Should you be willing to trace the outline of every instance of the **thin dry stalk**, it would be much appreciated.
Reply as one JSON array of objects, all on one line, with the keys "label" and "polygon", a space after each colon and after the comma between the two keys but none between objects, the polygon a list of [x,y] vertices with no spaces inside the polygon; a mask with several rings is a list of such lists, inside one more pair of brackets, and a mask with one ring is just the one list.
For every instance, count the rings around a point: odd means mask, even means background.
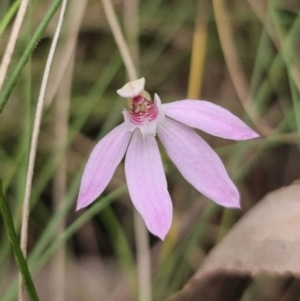
[{"label": "thin dry stalk", "polygon": [[54,62],[53,66],[53,70],[51,73],[47,90],[47,93],[45,101],[45,106],[47,107],[51,105],[53,99],[56,94],[66,70],[67,67],[75,50],[77,39],[81,24],[83,19],[87,4],[87,0],[83,0],[79,1],[74,1],[70,3],[68,11],[68,21],[69,21],[65,32],[66,38],[64,44],[59,51],[56,56],[57,58]]},{"label": "thin dry stalk", "polygon": [[137,79],[137,72],[130,54],[119,24],[115,13],[114,9],[110,0],[101,0],[102,2],[105,13],[111,29],[115,40],[121,55],[127,71],[129,79],[132,80]]},{"label": "thin dry stalk", "polygon": [[139,0],[124,0],[124,6],[123,4],[124,10],[123,9],[124,15],[124,25],[128,46],[137,74],[139,73],[139,46],[138,42],[139,30]]},{"label": "thin dry stalk", "polygon": [[195,25],[193,36],[193,40],[191,60],[189,79],[188,88],[188,98],[199,99],[201,94],[202,81],[203,79],[204,61],[206,52],[207,38],[207,16],[208,6],[207,1],[201,1],[198,6],[198,11],[196,16]]},{"label": "thin dry stalk", "polygon": [[[57,93],[57,98],[55,104],[54,133],[54,146],[57,151],[64,149],[67,143],[68,135],[68,122],[71,85],[74,63],[74,55],[73,55]],[[65,264],[66,260],[65,255],[65,245],[63,244],[56,254],[53,261],[52,277],[53,291],[52,301],[65,301]],[[58,211],[66,193],[67,179],[66,155],[63,155],[57,170],[54,176],[53,190],[54,214]],[[65,219],[63,219],[57,229],[56,236],[59,237],[64,232],[65,226]]]},{"label": "thin dry stalk", "polygon": [[4,54],[0,68],[0,89],[1,91],[6,76],[8,67],[10,63],[15,47],[16,43],[26,12],[28,6],[29,0],[23,0],[20,5],[16,18],[14,22],[11,34]]},{"label": "thin dry stalk", "polygon": [[[151,284],[151,260],[149,243],[148,238],[148,232],[144,222],[139,213],[134,209],[134,225],[135,237],[137,252],[137,264],[138,286],[138,300],[143,301],[152,301]],[[125,32],[127,37],[128,45],[135,69],[136,77],[138,73],[139,59],[139,45],[138,41],[139,31],[139,0],[124,0],[124,24]]]},{"label": "thin dry stalk", "polygon": [[233,31],[227,11],[224,4],[224,0],[213,0],[213,4],[215,13],[216,23],[222,48],[227,66],[235,88],[239,98],[245,109],[249,110],[249,105],[247,102],[249,88],[248,87],[247,80],[241,67],[236,50],[233,35]]},{"label": "thin dry stalk", "polygon": [[[46,64],[45,70],[44,72],[36,110],[35,116],[32,136],[30,149],[28,169],[26,179],[25,193],[23,203],[22,219],[21,232],[21,248],[25,258],[27,255],[28,223],[29,219],[30,207],[30,199],[32,183],[33,174],[35,162],[36,153],[41,121],[46,88],[55,50],[57,45],[58,38],[60,34],[67,3],[67,0],[64,0],[62,4],[61,10],[57,26],[50,49]],[[19,279],[19,301],[25,301],[25,296],[24,285],[22,276],[20,274]]]},{"label": "thin dry stalk", "polygon": [[223,0],[213,0],[212,2],[214,8],[216,23],[221,45],[228,70],[234,86],[240,101],[243,107],[258,129],[265,135],[269,135],[271,132],[271,128],[267,126],[262,124],[254,107],[253,106],[249,96],[249,89],[246,77],[241,67],[236,49],[235,47],[233,30],[231,24],[228,13]]},{"label": "thin dry stalk", "polygon": [[149,244],[148,237],[148,231],[143,220],[138,212],[134,209],[134,223],[135,237],[137,252],[137,262],[138,284],[139,284],[138,291],[138,301],[152,301],[151,282],[151,257]]},{"label": "thin dry stalk", "polygon": [[[48,92],[45,101],[45,106],[49,106],[57,92],[57,98],[55,104],[54,142],[55,150],[60,153],[65,147],[67,143],[68,129],[68,116],[72,76],[74,67],[75,51],[76,43],[78,34],[83,17],[86,8],[87,0],[83,0],[78,3],[73,1],[70,6],[69,13],[68,23],[66,31],[66,38],[54,64],[49,83]],[[65,253],[65,245],[63,245],[56,254],[53,260],[52,279],[52,290],[53,292],[52,299],[56,301],[65,301],[65,267],[66,260]],[[53,190],[54,212],[58,211],[61,203],[65,196],[67,183],[66,174],[66,156],[62,155],[57,171],[54,177]],[[56,236],[59,237],[64,230],[65,226],[65,220],[63,219],[57,230]]]},{"label": "thin dry stalk", "polygon": [[[133,56],[134,54],[135,63],[138,64],[138,22],[139,24],[138,15],[139,0],[127,0],[125,6],[125,14],[126,22],[125,20],[126,31],[130,42],[130,46],[128,47],[123,36],[121,29],[117,20],[116,15],[110,0],[102,0],[103,7],[114,37],[127,71],[129,79],[132,80],[137,79],[138,74],[133,60],[129,51],[129,47],[134,51]],[[134,209],[134,224],[137,247],[137,262],[139,285],[139,300],[144,301],[151,301],[151,262],[148,238],[148,233],[144,223],[137,211]],[[131,106],[130,101],[127,105]]]},{"label": "thin dry stalk", "polygon": [[[267,8],[265,11],[261,8],[264,4],[263,3],[251,0],[248,0],[249,5],[250,5],[257,16],[266,29],[270,37],[278,50],[282,52],[288,50],[291,45],[292,40],[291,28],[288,34],[283,35],[283,34],[279,35],[275,30],[276,26],[274,24],[274,19],[271,23],[272,19],[267,12]],[[296,67],[299,66],[299,61],[298,57],[295,53],[289,52],[289,54],[293,62],[297,62],[290,65],[290,70],[292,78],[293,78],[294,82],[300,92],[300,70]]]}]

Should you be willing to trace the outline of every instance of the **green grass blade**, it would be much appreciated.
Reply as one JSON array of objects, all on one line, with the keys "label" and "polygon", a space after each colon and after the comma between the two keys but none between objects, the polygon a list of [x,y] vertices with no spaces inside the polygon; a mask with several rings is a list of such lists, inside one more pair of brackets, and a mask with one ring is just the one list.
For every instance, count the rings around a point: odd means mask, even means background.
[{"label": "green grass blade", "polygon": [[56,241],[45,250],[42,257],[38,256],[35,258],[30,257],[30,261],[32,266],[34,270],[40,269],[44,264],[48,262],[48,261],[57,249],[73,235],[84,225],[92,218],[101,211],[108,206],[116,199],[122,195],[127,191],[127,186],[123,185],[95,203],[81,214],[62,234],[58,237]]},{"label": "green grass blade", "polygon": [[4,17],[2,21],[0,23],[0,39],[7,26],[13,17],[17,10],[21,2],[21,0],[17,0],[11,7]]},{"label": "green grass blade", "polygon": [[[53,243],[47,246],[48,240],[43,239],[43,242],[37,246],[31,255],[29,255],[28,261],[32,272],[35,273],[45,264],[49,261],[58,248],[77,232],[80,228],[92,218],[99,213],[108,206],[115,200],[122,195],[127,191],[127,186],[123,185],[117,189],[107,195],[102,197],[80,215]],[[10,301],[15,299],[17,292],[17,283],[13,281],[13,283],[5,296],[0,301]],[[50,241],[52,236],[55,230],[55,226],[61,221],[57,219],[51,223],[50,228],[45,230],[50,237]]]},{"label": "green grass blade", "polygon": [[24,68],[35,48],[42,36],[46,28],[62,2],[62,0],[55,0],[54,2],[48,11],[45,17],[39,26],[30,42],[29,43],[25,51],[13,73],[7,84],[6,84],[0,97],[0,114],[1,114],[20,76]]},{"label": "green grass blade", "polygon": [[21,250],[18,238],[14,227],[12,215],[2,188],[2,183],[0,180],[0,209],[2,214],[5,227],[8,236],[15,256],[19,269],[24,279],[25,286],[27,290],[29,297],[31,301],[37,301],[39,300],[29,271],[27,263],[25,259]]}]

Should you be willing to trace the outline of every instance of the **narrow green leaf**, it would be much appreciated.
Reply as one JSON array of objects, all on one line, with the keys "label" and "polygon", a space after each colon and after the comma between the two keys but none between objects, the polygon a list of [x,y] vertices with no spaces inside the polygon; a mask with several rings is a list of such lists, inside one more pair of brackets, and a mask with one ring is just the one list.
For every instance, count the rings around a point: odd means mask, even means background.
[{"label": "narrow green leaf", "polygon": [[[32,273],[36,273],[53,255],[57,249],[71,237],[86,223],[94,216],[100,212],[109,205],[116,199],[122,195],[128,190],[125,184],[117,189],[105,196],[101,198],[81,214],[60,236],[51,244],[47,246],[48,241],[43,240],[42,244],[38,243],[28,259],[28,260]],[[15,300],[17,292],[17,284],[15,281],[7,293],[0,301],[8,301]],[[53,238],[53,232],[56,228],[58,223],[59,223],[60,219],[56,217],[51,223],[45,231],[50,238]],[[65,210],[69,208],[67,205],[68,208],[62,208],[62,212],[59,214],[64,214]]]},{"label": "narrow green leaf", "polygon": [[21,0],[18,0],[14,2],[7,13],[6,14],[0,23],[0,39],[2,35],[7,26],[15,14],[21,2]]},{"label": "narrow green leaf", "polygon": [[105,208],[110,205],[113,201],[122,195],[127,191],[127,186],[123,185],[112,192],[106,196],[102,197],[99,201],[96,202],[81,214],[62,234],[57,238],[55,242],[51,245],[43,252],[42,256],[38,256],[34,259],[33,256],[30,256],[30,262],[35,270],[41,268],[51,257],[56,250],[60,247],[62,243],[66,241],[94,216],[100,212]]},{"label": "narrow green leaf", "polygon": [[5,85],[0,97],[0,114],[1,114],[20,76],[24,68],[35,48],[52,18],[61,4],[63,0],[55,0],[54,2],[48,11],[45,17],[39,26],[30,42],[29,43],[25,51],[13,73],[6,85]]},{"label": "narrow green leaf", "polygon": [[37,301],[39,300],[29,271],[27,263],[25,259],[21,250],[19,242],[15,229],[11,212],[6,198],[3,191],[2,185],[2,181],[0,181],[0,209],[3,217],[4,225],[12,247],[19,269],[23,277],[26,289],[27,289],[28,295],[31,301]]}]

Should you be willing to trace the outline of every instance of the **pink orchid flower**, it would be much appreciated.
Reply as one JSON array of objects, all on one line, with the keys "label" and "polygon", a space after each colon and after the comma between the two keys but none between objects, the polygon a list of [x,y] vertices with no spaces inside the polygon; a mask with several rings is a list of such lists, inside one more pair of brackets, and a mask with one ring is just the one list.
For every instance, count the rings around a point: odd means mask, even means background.
[{"label": "pink orchid flower", "polygon": [[217,203],[226,207],[240,207],[239,194],[237,189],[229,177],[221,160],[213,150],[191,127],[199,129],[213,135],[227,139],[240,140],[252,139],[259,136],[238,118],[227,110],[210,102],[193,100],[188,99],[165,104],[161,104],[159,96],[155,93],[154,102],[150,99],[150,95],[144,90],[145,78],[129,82],[116,92],[122,97],[132,100],[132,108],[123,111],[125,122],[115,128],[99,141],[93,150],[86,165],[82,178],[77,205],[78,210],[91,204],[104,190],[112,178],[116,168],[126,153],[125,164],[125,170],[129,193],[134,205],[143,218],[149,231],[163,240],[170,229],[172,218],[172,202],[168,191],[166,178],[157,143],[155,137],[156,133],[170,158],[187,181],[203,194]]}]

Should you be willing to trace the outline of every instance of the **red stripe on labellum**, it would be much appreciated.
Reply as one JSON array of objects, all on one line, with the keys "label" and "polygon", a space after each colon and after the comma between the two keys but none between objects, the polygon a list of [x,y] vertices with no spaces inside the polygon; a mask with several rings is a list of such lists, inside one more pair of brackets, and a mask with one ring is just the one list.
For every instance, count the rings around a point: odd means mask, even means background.
[{"label": "red stripe on labellum", "polygon": [[135,124],[137,125],[141,125],[148,121],[152,121],[157,117],[158,113],[158,109],[156,105],[152,102],[148,100],[144,99],[144,100],[143,104],[139,106],[133,105],[132,109],[129,112],[130,121]]}]

